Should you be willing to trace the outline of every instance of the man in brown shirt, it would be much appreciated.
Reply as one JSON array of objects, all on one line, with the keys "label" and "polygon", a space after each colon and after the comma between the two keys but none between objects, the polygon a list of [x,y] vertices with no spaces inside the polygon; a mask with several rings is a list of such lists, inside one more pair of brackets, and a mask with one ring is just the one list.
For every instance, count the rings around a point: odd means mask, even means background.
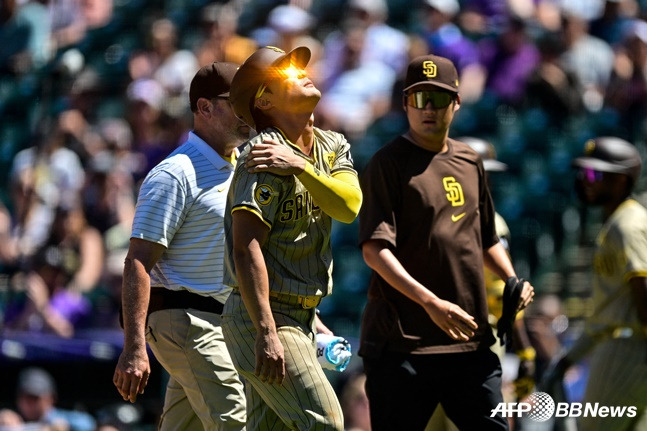
[{"label": "man in brown shirt", "polygon": [[[360,354],[364,359],[373,430],[409,429],[422,431],[439,402],[460,429],[508,429],[507,421],[500,415],[492,417],[492,411],[501,401],[501,366],[498,358],[488,347],[495,341],[488,322],[487,300],[483,274],[484,263],[503,279],[517,277],[508,255],[496,236],[494,222],[494,207],[486,181],[482,160],[468,145],[448,138],[450,124],[460,105],[457,72],[451,60],[430,55],[412,59],[407,72],[403,101],[409,124],[408,132],[387,144],[374,155],[365,170],[362,180],[365,201],[360,213],[360,242],[365,261],[373,270],[362,325]],[[534,293],[532,286],[525,282],[519,302],[519,310],[528,305]]]}]

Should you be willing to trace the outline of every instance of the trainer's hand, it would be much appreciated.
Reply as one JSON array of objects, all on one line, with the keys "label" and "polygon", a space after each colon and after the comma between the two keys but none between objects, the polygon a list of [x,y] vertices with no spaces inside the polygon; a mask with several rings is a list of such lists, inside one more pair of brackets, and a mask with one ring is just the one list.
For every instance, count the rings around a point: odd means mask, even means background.
[{"label": "trainer's hand", "polygon": [[518,312],[526,308],[533,300],[535,294],[533,286],[527,281],[525,281],[522,290],[519,300],[519,303],[517,311]]},{"label": "trainer's hand", "polygon": [[285,368],[284,349],[278,337],[276,330],[271,330],[266,333],[258,333],[255,344],[255,352],[256,362],[255,375],[260,377],[261,381],[271,384],[274,383],[281,385],[285,376]]},{"label": "trainer's hand", "polygon": [[139,348],[128,350],[124,349],[119,358],[113,377],[113,382],[119,392],[125,401],[135,402],[138,394],[143,394],[150,374],[150,365],[145,346]]},{"label": "trainer's hand", "polygon": [[255,145],[251,150],[246,158],[245,165],[249,173],[265,172],[269,172],[273,174],[284,176],[300,174],[305,168],[305,159],[296,154],[289,148],[272,139],[266,138],[263,142]]},{"label": "trainer's hand", "polygon": [[438,299],[424,307],[435,324],[454,340],[467,341],[473,337],[478,326],[473,317],[459,306],[451,302],[442,299]]}]

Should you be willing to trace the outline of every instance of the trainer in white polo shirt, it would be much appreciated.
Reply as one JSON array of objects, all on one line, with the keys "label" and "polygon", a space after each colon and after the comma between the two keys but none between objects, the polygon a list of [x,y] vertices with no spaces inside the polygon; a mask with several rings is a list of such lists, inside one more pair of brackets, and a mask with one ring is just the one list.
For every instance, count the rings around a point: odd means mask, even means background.
[{"label": "trainer in white polo shirt", "polygon": [[139,195],[128,254],[125,263],[122,299],[124,334],[124,348],[116,368],[113,380],[124,400],[135,401],[138,394],[143,393],[150,371],[146,341],[160,363],[170,375],[159,430],[244,430],[246,425],[246,405],[243,385],[233,365],[223,339],[220,314],[231,289],[222,285],[224,253],[224,215],[228,187],[234,170],[238,147],[248,137],[250,129],[236,117],[229,103],[229,87],[237,66],[230,63],[214,63],[200,69],[190,85],[190,102],[195,125],[186,142],[151,170],[143,182]]}]

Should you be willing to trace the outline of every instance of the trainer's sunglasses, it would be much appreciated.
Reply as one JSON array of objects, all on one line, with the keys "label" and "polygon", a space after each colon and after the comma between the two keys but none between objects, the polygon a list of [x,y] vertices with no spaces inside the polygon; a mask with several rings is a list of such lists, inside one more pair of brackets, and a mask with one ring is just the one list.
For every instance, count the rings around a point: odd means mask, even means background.
[{"label": "trainer's sunglasses", "polygon": [[[307,76],[307,72],[303,69],[291,64],[287,68],[279,69],[275,69],[269,72],[271,76],[268,81],[280,79],[281,80],[292,78],[300,79]],[[260,98],[266,90],[268,84],[267,82],[260,85],[256,93],[255,98],[256,99]]]},{"label": "trainer's sunglasses", "polygon": [[431,107],[434,109],[440,109],[448,107],[454,99],[454,95],[448,92],[440,91],[416,91],[418,92],[413,92],[406,95],[408,105],[417,109],[424,109],[428,103],[431,103]]},{"label": "trainer's sunglasses", "polygon": [[603,172],[590,168],[586,167],[582,167],[579,171],[581,177],[590,183],[594,183],[597,182],[602,181],[604,175]]}]

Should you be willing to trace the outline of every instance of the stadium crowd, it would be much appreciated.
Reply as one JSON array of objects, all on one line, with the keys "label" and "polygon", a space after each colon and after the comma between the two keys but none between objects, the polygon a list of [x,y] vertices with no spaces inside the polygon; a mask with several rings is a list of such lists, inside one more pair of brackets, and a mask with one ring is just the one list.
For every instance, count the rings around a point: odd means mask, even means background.
[{"label": "stadium crowd", "polygon": [[[368,159],[385,143],[407,129],[401,98],[406,66],[411,59],[431,52],[452,59],[459,70],[462,105],[454,120],[452,136],[475,136],[492,142],[509,169],[490,178],[496,208],[511,228],[511,256],[520,275],[533,278],[538,298],[525,314],[529,334],[537,352],[537,374],[578,334],[578,324],[590,311],[589,258],[598,220],[574,198],[572,161],[588,138],[616,135],[636,145],[645,160],[647,128],[647,0],[623,0],[236,0],[213,2],[206,0],[4,0],[0,6],[0,273],[0,340],[18,333],[45,333],[71,339],[86,330],[119,331],[118,313],[121,299],[121,280],[138,188],[146,173],[180,144],[192,128],[188,99],[188,84],[198,69],[214,61],[242,62],[259,47],[269,45],[287,50],[306,45],[313,52],[308,72],[323,95],[315,113],[316,125],[346,134],[360,176]],[[356,339],[370,273],[357,246],[357,224],[334,224],[333,237],[335,294],[321,304],[321,315],[335,333]],[[573,399],[578,397],[580,381],[573,384]],[[336,377],[340,392],[348,378]],[[10,400],[0,400],[0,407],[11,407]],[[636,192],[645,190],[640,180]]]}]

